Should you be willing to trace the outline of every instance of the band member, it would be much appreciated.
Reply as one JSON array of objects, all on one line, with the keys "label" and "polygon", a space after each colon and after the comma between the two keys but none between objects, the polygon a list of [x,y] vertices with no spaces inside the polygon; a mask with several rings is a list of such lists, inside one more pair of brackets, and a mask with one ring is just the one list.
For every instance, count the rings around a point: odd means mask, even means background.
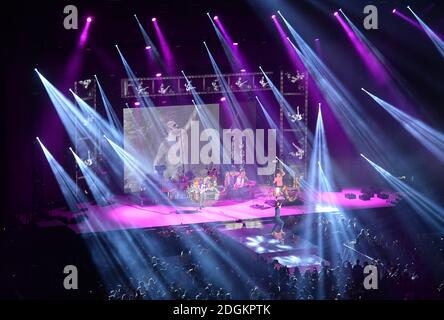
[{"label": "band member", "polygon": [[227,171],[225,174],[224,182],[224,186],[227,190],[232,188],[234,179],[233,175],[231,171]]},{"label": "band member", "polygon": [[285,174],[285,173],[282,169],[278,169],[275,175],[275,177],[273,183],[275,187],[275,195],[276,197],[280,195],[283,187],[284,186],[283,181],[283,177]]},{"label": "band member", "polygon": [[295,190],[294,189],[291,193],[288,187],[284,185],[282,188],[282,194],[284,197],[286,202],[294,202],[296,200],[297,196],[297,191]]},{"label": "band member", "polygon": [[206,198],[207,187],[206,183],[202,183],[199,188],[199,208],[202,209],[204,207]]},{"label": "band member", "polygon": [[245,186],[248,179],[246,176],[246,174],[245,170],[241,170],[239,174],[237,175],[235,184],[233,189],[236,190],[243,188]]},{"label": "band member", "polygon": [[215,201],[219,199],[220,192],[218,188],[217,182],[217,178],[214,176],[209,176],[207,180],[206,192],[206,196],[205,201],[208,197],[213,197]]},{"label": "band member", "polygon": [[283,236],[283,232],[284,222],[280,217],[280,210],[282,206],[282,202],[279,200],[277,200],[275,206],[275,224],[272,230],[272,234],[275,236],[281,235],[282,236]]},{"label": "band member", "polygon": [[188,188],[188,192],[189,198],[196,202],[199,202],[200,200],[200,183],[199,179],[194,179],[193,184]]}]

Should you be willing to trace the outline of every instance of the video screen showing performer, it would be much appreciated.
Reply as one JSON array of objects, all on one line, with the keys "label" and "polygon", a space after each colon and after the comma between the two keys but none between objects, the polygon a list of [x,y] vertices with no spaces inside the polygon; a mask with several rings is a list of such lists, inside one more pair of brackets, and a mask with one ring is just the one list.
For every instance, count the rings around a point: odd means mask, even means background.
[{"label": "video screen showing performer", "polygon": [[[167,106],[160,108],[127,108],[123,109],[124,119],[124,143],[125,151],[129,152],[146,175],[162,176],[162,181],[166,181],[182,179],[179,175],[186,175],[190,183],[194,176],[203,177],[206,172],[204,163],[191,164],[191,126],[194,120],[199,123],[199,136],[204,128],[201,118],[194,105],[185,105],[181,106]],[[137,192],[141,189],[139,173],[130,162],[124,161],[124,179],[126,192]],[[219,104],[208,104],[201,107],[204,114],[214,122],[214,129],[219,130]],[[199,142],[199,150],[205,143]],[[172,156],[173,160],[168,159]]]}]

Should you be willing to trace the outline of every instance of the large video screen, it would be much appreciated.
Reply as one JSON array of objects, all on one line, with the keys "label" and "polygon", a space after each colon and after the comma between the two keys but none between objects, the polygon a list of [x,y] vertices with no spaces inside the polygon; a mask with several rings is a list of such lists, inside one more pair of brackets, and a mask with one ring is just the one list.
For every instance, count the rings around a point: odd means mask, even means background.
[{"label": "large video screen", "polygon": [[191,173],[195,175],[203,175],[208,165],[201,163],[194,163],[192,158],[200,148],[206,144],[199,139],[201,133],[204,129],[209,128],[219,131],[219,104],[208,104],[197,108],[193,105],[187,105],[150,108],[125,108],[123,112],[124,120],[124,150],[129,153],[133,159],[124,162],[124,188],[126,192],[135,192],[140,191],[142,183],[140,177],[142,171],[134,167],[141,167],[143,173],[154,177],[158,175],[159,179],[170,179]]}]

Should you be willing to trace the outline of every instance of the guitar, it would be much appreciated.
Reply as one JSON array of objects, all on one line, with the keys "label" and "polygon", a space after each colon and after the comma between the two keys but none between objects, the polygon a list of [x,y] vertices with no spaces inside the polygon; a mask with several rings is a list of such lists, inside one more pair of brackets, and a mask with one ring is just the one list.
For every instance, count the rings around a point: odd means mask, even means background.
[{"label": "guitar", "polygon": [[85,165],[89,167],[90,166],[93,164],[93,159],[91,158],[91,154],[89,149],[88,151],[88,156],[86,160],[84,160]]},{"label": "guitar", "polygon": [[298,146],[294,143],[291,144],[295,147],[297,151],[295,152],[290,152],[289,154],[292,156],[297,158],[301,160],[303,159],[305,153],[303,149]]},{"label": "guitar", "polygon": [[303,114],[301,114],[299,110],[299,106],[297,106],[297,110],[296,114],[287,113],[289,114],[287,115],[291,118],[291,122],[295,123],[297,121],[301,121],[303,118]]}]

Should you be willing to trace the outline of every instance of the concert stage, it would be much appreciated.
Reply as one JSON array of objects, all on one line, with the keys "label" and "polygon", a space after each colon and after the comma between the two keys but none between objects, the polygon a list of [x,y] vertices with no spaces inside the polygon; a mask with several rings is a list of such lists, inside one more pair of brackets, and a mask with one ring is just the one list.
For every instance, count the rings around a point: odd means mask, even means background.
[{"label": "concert stage", "polygon": [[[71,221],[76,216],[86,215],[88,219],[81,219],[77,224],[67,224],[69,228],[80,234],[131,229],[151,228],[208,223],[223,223],[234,222],[238,220],[269,219],[274,217],[274,208],[264,203],[269,199],[266,187],[260,187],[254,199],[246,200],[220,200],[201,210],[196,206],[151,205],[141,206],[134,204],[128,196],[115,198],[115,203],[107,206],[85,205],[86,210],[77,213],[73,213],[60,209],[48,212],[54,220],[52,222],[40,223],[41,226],[59,225],[62,217]],[[344,189],[340,192],[323,193],[320,198],[324,200],[324,205],[313,206],[307,203],[295,206],[284,206],[281,210],[281,216],[284,217],[296,215],[335,211],[335,209],[326,207],[327,202],[345,211],[353,210],[388,207],[393,205],[392,201],[396,200],[396,194],[388,193],[390,199],[382,199],[375,197],[367,201],[357,199],[346,199],[345,194],[349,193],[360,194],[360,189]]]}]

